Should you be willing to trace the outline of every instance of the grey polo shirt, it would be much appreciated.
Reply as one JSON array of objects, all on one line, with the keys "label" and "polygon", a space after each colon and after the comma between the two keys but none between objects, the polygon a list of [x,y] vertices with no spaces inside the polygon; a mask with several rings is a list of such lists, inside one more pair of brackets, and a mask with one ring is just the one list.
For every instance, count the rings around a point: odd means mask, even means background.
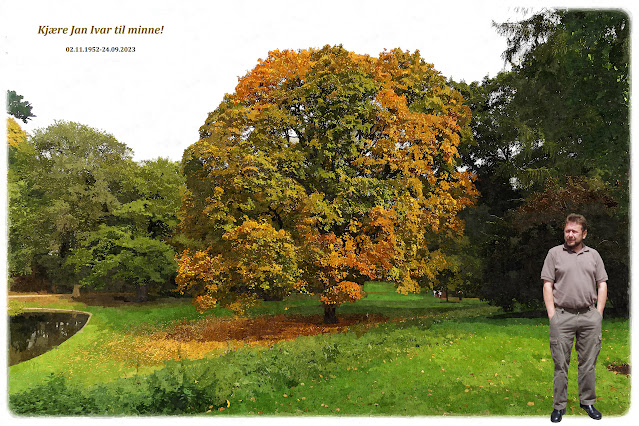
[{"label": "grey polo shirt", "polygon": [[555,304],[562,307],[576,309],[583,308],[593,305],[597,300],[597,283],[607,281],[608,277],[602,259],[597,251],[584,245],[580,251],[576,252],[564,245],[560,245],[550,249],[546,257],[541,273],[541,280],[554,282],[553,293]]}]

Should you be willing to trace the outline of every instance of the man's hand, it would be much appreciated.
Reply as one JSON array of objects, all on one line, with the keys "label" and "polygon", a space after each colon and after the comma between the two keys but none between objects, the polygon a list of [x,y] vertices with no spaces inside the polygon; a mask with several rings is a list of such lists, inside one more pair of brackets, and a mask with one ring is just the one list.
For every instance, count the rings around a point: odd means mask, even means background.
[{"label": "man's hand", "polygon": [[554,296],[553,295],[554,283],[550,281],[544,281],[543,290],[543,295],[548,315],[549,320],[554,316],[555,312]]},{"label": "man's hand", "polygon": [[597,309],[603,318],[603,316],[604,310],[606,302],[607,296],[607,282],[601,282],[597,284],[598,293],[597,304]]}]

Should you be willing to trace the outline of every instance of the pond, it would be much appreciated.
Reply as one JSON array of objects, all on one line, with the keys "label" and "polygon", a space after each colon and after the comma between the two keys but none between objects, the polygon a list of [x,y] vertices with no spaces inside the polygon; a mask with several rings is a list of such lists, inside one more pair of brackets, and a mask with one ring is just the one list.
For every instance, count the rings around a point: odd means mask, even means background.
[{"label": "pond", "polygon": [[65,312],[37,311],[39,312],[27,312],[9,317],[9,366],[37,357],[62,343],[82,329],[89,319],[90,314],[75,311]]}]

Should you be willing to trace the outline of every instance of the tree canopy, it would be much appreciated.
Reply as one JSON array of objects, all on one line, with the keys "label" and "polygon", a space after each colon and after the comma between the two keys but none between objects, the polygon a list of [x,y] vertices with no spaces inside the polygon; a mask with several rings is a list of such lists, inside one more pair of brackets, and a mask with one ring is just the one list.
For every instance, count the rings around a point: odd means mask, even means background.
[{"label": "tree canopy", "polygon": [[[59,122],[47,128],[36,130],[25,145],[10,155],[10,223],[9,244],[10,248],[9,269],[12,273],[29,273],[35,270],[47,271],[47,279],[65,283],[74,279],[62,270],[62,262],[85,233],[94,229],[102,218],[108,215],[118,203],[117,194],[119,187],[118,177],[130,159],[130,151],[109,134],[72,122]],[[36,239],[32,235],[35,228],[40,234]]]},{"label": "tree canopy", "polygon": [[519,140],[527,143],[523,147],[529,158],[537,157],[537,164],[527,164],[527,174],[543,184],[545,179],[566,176],[579,176],[598,177],[619,190],[615,196],[626,197],[629,178],[629,66],[630,23],[627,13],[617,10],[551,10],[541,12],[521,22],[503,24],[497,27],[508,37],[508,47],[503,57],[513,64],[515,92],[512,101],[516,107],[523,129],[528,130],[529,138],[520,131]]},{"label": "tree canopy", "polygon": [[458,168],[458,148],[469,131],[470,112],[459,92],[450,88],[443,77],[418,54],[396,50],[381,53],[378,58],[350,53],[340,46],[327,46],[321,49],[273,52],[240,80],[233,94],[227,96],[200,129],[200,140],[185,151],[182,163],[187,185],[181,211],[181,230],[190,242],[179,258],[178,283],[181,290],[194,292],[201,308],[243,297],[277,297],[295,291],[317,293],[324,305],[327,321],[334,321],[335,306],[361,298],[360,285],[367,279],[385,279],[396,283],[399,292],[418,292],[420,279],[431,281],[448,266],[441,247],[445,239],[458,238],[464,229],[457,213],[473,204],[476,194],[472,175]]},{"label": "tree canopy", "polygon": [[7,90],[7,96],[6,105],[7,113],[20,120],[27,124],[28,120],[35,116],[32,112],[32,106],[29,101],[23,100],[23,95],[18,95],[15,91],[11,90]]},{"label": "tree canopy", "polygon": [[167,283],[175,273],[174,250],[169,242],[175,231],[183,179],[176,163],[161,159],[136,163],[131,160],[131,150],[108,133],[78,123],[61,121],[43,129],[38,129],[30,136],[26,135],[13,120],[9,119],[9,159],[8,178],[9,218],[8,267],[10,276],[32,276],[36,281],[44,280],[59,288],[81,284],[95,288],[115,290],[128,287],[143,288],[143,298],[150,284]]},{"label": "tree canopy", "polygon": [[161,286],[175,276],[176,266],[174,259],[175,251],[171,244],[177,224],[177,214],[180,202],[180,194],[183,182],[177,163],[160,158],[131,164],[120,177],[120,191],[119,202],[108,217],[99,223],[96,229],[91,229],[63,263],[77,271],[81,284],[100,289],[109,288],[133,287],[138,290],[138,301],[146,301],[150,285]]},{"label": "tree canopy", "polygon": [[484,266],[481,292],[485,298],[507,309],[513,309],[515,302],[533,306],[542,304],[541,292],[536,285],[545,253],[551,246],[561,243],[563,221],[570,212],[582,212],[592,223],[588,241],[600,250],[610,276],[609,299],[618,311],[624,312],[628,309],[629,245],[629,72],[629,18],[624,12],[616,10],[545,10],[521,21],[496,25],[500,32],[508,38],[508,48],[503,57],[512,64],[512,70],[478,84],[458,85],[468,100],[473,112],[472,129],[475,143],[463,151],[464,163],[478,175],[478,187],[482,194],[477,208],[466,212],[473,249]]}]

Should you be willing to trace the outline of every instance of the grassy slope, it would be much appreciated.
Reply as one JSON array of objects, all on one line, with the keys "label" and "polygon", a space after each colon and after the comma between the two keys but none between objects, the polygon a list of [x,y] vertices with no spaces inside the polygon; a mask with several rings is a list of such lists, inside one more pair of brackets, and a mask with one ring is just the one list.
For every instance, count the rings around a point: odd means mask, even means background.
[{"label": "grassy slope", "polygon": [[[406,296],[397,295],[381,284],[368,284],[368,298],[354,304],[341,307],[339,313],[383,313],[392,317],[421,317],[421,319],[381,326],[363,337],[357,327],[347,334],[306,338],[304,344],[333,344],[343,352],[331,361],[328,377],[315,377],[295,386],[282,385],[279,390],[250,398],[234,398],[227,409],[216,414],[333,415],[439,415],[445,413],[467,415],[547,415],[552,403],[552,365],[547,342],[547,319],[503,319],[487,318],[495,309],[472,299],[447,303],[434,298],[430,294]],[[118,354],[118,344],[136,333],[163,328],[178,321],[202,318],[185,300],[171,303],[117,308],[90,307],[62,301],[57,307],[80,309],[93,313],[93,318],[82,332],[52,351],[30,361],[11,367],[9,378],[10,392],[19,392],[41,383],[52,373],[64,372],[71,382],[86,386],[138,373],[143,374],[160,367],[135,365],[125,354]],[[606,364],[629,362],[629,334],[627,321],[606,319],[604,323],[604,339],[597,367],[599,408],[608,415],[625,413],[629,406],[629,378],[607,371]],[[322,312],[316,301],[290,300],[277,303],[266,303],[253,314],[294,313],[317,314]],[[576,397],[576,354],[573,354],[568,398]],[[389,336],[405,336],[410,345],[384,340]],[[579,413],[578,400],[569,402],[569,410]],[[215,314],[228,315],[222,309]]]}]

